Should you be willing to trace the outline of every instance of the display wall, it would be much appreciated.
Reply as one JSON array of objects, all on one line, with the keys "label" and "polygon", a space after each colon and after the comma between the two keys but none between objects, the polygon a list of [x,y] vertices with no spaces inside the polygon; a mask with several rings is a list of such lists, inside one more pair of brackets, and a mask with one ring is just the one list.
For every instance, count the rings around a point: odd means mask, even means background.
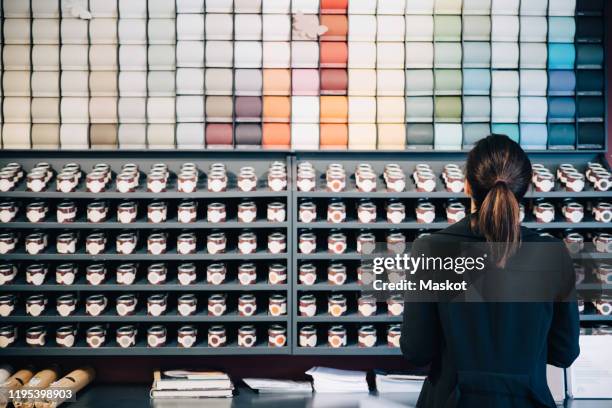
[{"label": "display wall", "polygon": [[134,1],[78,0],[4,0],[2,20],[2,142],[5,149],[104,149],[111,148],[194,149],[242,146],[304,150],[329,149],[380,150],[436,149],[441,151],[467,149],[478,139],[491,132],[507,134],[528,149],[604,149],[605,143],[604,17],[602,0],[492,0],[365,0],[361,1],[333,0],[222,0]]}]

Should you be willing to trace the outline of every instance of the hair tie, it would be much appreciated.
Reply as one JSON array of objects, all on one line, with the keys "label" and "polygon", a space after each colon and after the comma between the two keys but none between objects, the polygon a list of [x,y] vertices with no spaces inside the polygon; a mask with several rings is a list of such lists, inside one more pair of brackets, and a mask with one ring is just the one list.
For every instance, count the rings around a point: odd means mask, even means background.
[{"label": "hair tie", "polygon": [[504,184],[507,185],[508,183],[506,179],[501,177],[500,177],[495,180],[494,185],[500,184]]}]

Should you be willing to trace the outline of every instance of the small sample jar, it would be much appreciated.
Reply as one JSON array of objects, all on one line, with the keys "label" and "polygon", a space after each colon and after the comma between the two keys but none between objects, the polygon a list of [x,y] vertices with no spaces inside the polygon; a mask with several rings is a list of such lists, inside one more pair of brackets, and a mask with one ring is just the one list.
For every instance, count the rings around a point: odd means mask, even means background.
[{"label": "small sample jar", "polygon": [[534,207],[533,212],[537,222],[542,223],[549,223],[554,221],[555,215],[555,209],[553,205],[549,203],[545,202],[540,202],[542,203],[537,203]]},{"label": "small sample jar", "polygon": [[607,295],[602,295],[599,299],[595,300],[594,304],[597,311],[600,315],[608,316],[612,315],[612,297]]},{"label": "small sample jar", "polygon": [[106,331],[103,326],[97,325],[98,326],[93,326],[87,329],[86,334],[86,342],[90,348],[97,348],[105,344],[106,338]]},{"label": "small sample jar", "polygon": [[116,300],[116,311],[119,316],[127,316],[134,315],[137,305],[138,301],[135,295],[131,294],[126,294],[119,296]]},{"label": "small sample jar", "polygon": [[252,325],[241,326],[238,330],[238,346],[247,348],[255,346],[257,340],[256,335],[256,328]]},{"label": "small sample jar", "polygon": [[316,184],[316,178],[314,170],[299,170],[297,174],[296,182],[298,190],[302,192],[311,192],[315,190]]},{"label": "small sample jar", "polygon": [[17,337],[17,330],[15,326],[11,325],[7,325],[0,327],[0,348],[5,348],[9,346],[15,342]]},{"label": "small sample jar", "polygon": [[102,233],[92,233],[86,237],[86,246],[85,248],[87,253],[91,255],[97,255],[101,254],[105,251],[106,247],[106,236]]},{"label": "small sample jar", "polygon": [[89,284],[94,285],[100,285],[106,281],[107,273],[106,269],[104,264],[93,264],[86,267],[86,279]]},{"label": "small sample jar", "polygon": [[602,253],[612,253],[612,234],[606,233],[597,233],[593,238],[593,242],[595,246],[596,251]]},{"label": "small sample jar", "polygon": [[177,253],[183,255],[192,254],[196,252],[196,237],[195,233],[181,233],[177,238]]},{"label": "small sample jar", "polygon": [[287,300],[286,296],[279,294],[274,294],[269,297],[268,311],[269,315],[274,316],[279,316],[286,315],[287,311]]},{"label": "small sample jar", "polygon": [[156,285],[165,283],[167,278],[167,269],[165,264],[161,263],[157,263],[155,264],[151,264],[147,269],[147,279],[149,283]]},{"label": "small sample jar", "polygon": [[577,171],[575,172],[567,172],[565,175],[566,180],[565,183],[565,187],[566,191],[573,192],[580,192],[584,190],[585,186],[585,176]]},{"label": "small sample jar", "polygon": [[268,188],[272,191],[277,192],[284,191],[287,186],[287,175],[285,171],[279,170],[270,170],[268,173],[267,183],[268,181]]},{"label": "small sample jar", "polygon": [[346,186],[346,173],[342,171],[333,170],[326,173],[326,186],[328,191],[337,193],[345,190]]},{"label": "small sample jar", "polygon": [[185,201],[187,202],[182,202],[178,205],[177,212],[177,220],[181,223],[192,223],[196,221],[197,217],[197,203],[192,201]]},{"label": "small sample jar", "polygon": [[125,285],[130,285],[134,283],[136,278],[137,270],[137,265],[129,263],[120,265],[116,268],[116,280],[118,284]]},{"label": "small sample jar", "polygon": [[308,201],[300,203],[299,208],[298,214],[300,222],[305,223],[310,223],[316,221],[317,215],[317,208],[315,202]]},{"label": "small sample jar", "polygon": [[270,222],[285,222],[286,218],[286,205],[281,202],[272,202],[267,205],[267,220]]},{"label": "small sample jar", "polygon": [[317,244],[316,235],[310,232],[304,232],[299,235],[299,241],[298,246],[301,254],[311,254],[315,252],[317,248]]},{"label": "small sample jar", "polygon": [[227,309],[226,302],[226,297],[221,294],[212,294],[208,299],[208,316],[221,316],[225,313]]},{"label": "small sample jar", "polygon": [[[116,176],[116,188],[118,192],[125,193],[131,193],[135,191],[138,184],[139,173],[135,172],[122,172]],[[88,176],[88,181],[91,174],[91,172]]]},{"label": "small sample jar", "polygon": [[7,192],[13,190],[15,186],[17,183],[15,173],[11,171],[6,170],[2,170],[1,172],[0,170],[0,192]]},{"label": "small sample jar", "polygon": [[237,178],[237,186],[240,191],[245,192],[255,191],[257,187],[257,175],[252,167],[244,167],[241,168]]},{"label": "small sample jar", "polygon": [[108,213],[108,205],[103,202],[96,201],[88,204],[87,207],[87,218],[88,222],[93,223],[98,223],[106,221]]},{"label": "small sample jar", "polygon": [[6,317],[10,316],[13,312],[15,308],[16,304],[16,299],[15,295],[11,294],[5,295],[0,295],[0,317]]},{"label": "small sample jar", "polygon": [[207,188],[209,192],[221,192],[226,191],[228,182],[227,174],[223,171],[214,170],[209,173],[207,181]]},{"label": "small sample jar", "polygon": [[25,303],[26,305],[26,315],[37,317],[43,314],[46,308],[47,300],[46,296],[40,294],[32,295],[27,298]]},{"label": "small sample jar", "polygon": [[582,234],[574,232],[571,232],[564,235],[564,242],[568,250],[572,254],[576,254],[583,250],[584,246],[584,238]]},{"label": "small sample jar", "polygon": [[40,347],[45,345],[46,341],[47,330],[44,326],[35,326],[31,327],[26,330],[26,344],[33,347]]},{"label": "small sample jar", "polygon": [[179,315],[184,316],[189,316],[195,314],[197,307],[197,299],[195,295],[191,294],[184,294],[178,297],[177,304],[177,310]]},{"label": "small sample jar", "polygon": [[377,305],[376,298],[371,295],[363,295],[358,298],[358,314],[361,316],[368,317],[376,315],[377,309]]},{"label": "small sample jar", "polygon": [[567,222],[574,223],[579,223],[583,220],[584,216],[584,206],[577,202],[568,202],[563,205],[562,209],[562,213],[564,216]]},{"label": "small sample jar", "polygon": [[117,329],[116,334],[116,341],[119,346],[123,348],[133,347],[136,343],[137,329],[132,325],[127,325],[121,327]]},{"label": "small sample jar", "polygon": [[339,317],[345,314],[347,310],[347,300],[345,295],[341,294],[331,294],[328,299],[328,314],[334,317]]},{"label": "small sample jar", "polygon": [[377,209],[376,205],[369,201],[365,201],[359,203],[357,210],[357,214],[359,222],[364,223],[371,223],[376,221],[377,215]]},{"label": "small sample jar", "polygon": [[402,170],[394,170],[386,172],[386,178],[385,176],[386,184],[386,188],[388,192],[392,192],[396,193],[403,192],[406,187],[406,177]]},{"label": "small sample jar", "polygon": [[300,284],[305,285],[312,285],[316,282],[317,276],[317,272],[316,267],[312,264],[301,264],[299,267],[298,278]]},{"label": "small sample jar", "polygon": [[345,265],[340,263],[332,263],[327,267],[328,284],[333,285],[342,285],[346,282],[347,278],[347,270]]},{"label": "small sample jar", "polygon": [[328,331],[328,345],[333,348],[338,348],[347,346],[347,334],[346,329],[340,325],[336,325],[331,327]]},{"label": "small sample jar", "polygon": [[56,175],[56,191],[64,193],[69,193],[75,191],[78,183],[77,176],[75,173],[67,172],[63,172]]},{"label": "small sample jar", "polygon": [[167,239],[166,234],[162,233],[153,233],[148,236],[147,241],[147,250],[148,254],[155,255],[160,255],[166,252],[167,248]]},{"label": "small sample jar", "polygon": [[191,284],[195,282],[197,277],[196,268],[195,264],[191,263],[185,263],[187,264],[182,264],[178,266],[177,270],[177,274],[178,282],[182,285],[187,285]]},{"label": "small sample jar", "polygon": [[285,347],[287,338],[286,333],[286,328],[280,325],[271,325],[268,330],[268,347]]},{"label": "small sample jar", "polygon": [[356,247],[357,253],[362,254],[371,254],[375,251],[376,247],[376,238],[374,234],[369,232],[361,232],[357,237],[357,243]]},{"label": "small sample jar", "polygon": [[304,326],[300,328],[299,335],[299,347],[316,347],[317,343],[317,332],[315,327],[311,325],[307,325],[309,326]]},{"label": "small sample jar", "polygon": [[387,235],[386,239],[387,245],[387,251],[391,253],[400,254],[406,252],[406,238],[404,234],[397,232],[392,232]]},{"label": "small sample jar", "polygon": [[152,223],[161,223],[167,221],[167,204],[164,202],[152,202],[147,207],[147,213],[148,221]]},{"label": "small sample jar", "polygon": [[372,171],[360,171],[355,174],[356,184],[357,187],[360,192],[369,193],[376,191],[377,185],[377,178],[376,174]]},{"label": "small sample jar", "polygon": [[221,203],[210,203],[207,207],[207,221],[211,223],[216,223],[225,222],[227,217],[226,208],[225,204]]},{"label": "small sample jar", "polygon": [[453,224],[462,220],[466,215],[466,210],[465,206],[461,203],[457,202],[452,202],[447,205],[446,209],[447,221],[449,224]]},{"label": "small sample jar", "polygon": [[345,234],[337,232],[339,233],[331,233],[328,237],[327,241],[328,247],[328,252],[335,254],[341,254],[345,252],[347,248],[347,238]]},{"label": "small sample jar", "polygon": [[159,172],[152,172],[147,175],[147,192],[157,193],[166,192],[167,183],[166,178],[164,174]]},{"label": "small sample jar", "polygon": [[387,311],[389,316],[402,316],[404,309],[404,301],[402,295],[391,295],[387,300]]},{"label": "small sample jar", "polygon": [[252,316],[256,313],[257,309],[256,299],[254,295],[250,294],[241,294],[238,299],[238,312],[239,316]]},{"label": "small sample jar", "polygon": [[197,170],[193,169],[194,170],[188,170],[184,169],[177,175],[177,188],[178,192],[185,193],[192,193],[197,190],[198,178],[199,178]]},{"label": "small sample jar", "polygon": [[68,263],[66,264],[62,264],[57,266],[55,271],[56,283],[60,285],[72,285],[76,279],[77,269],[76,265],[72,263]]},{"label": "small sample jar", "polygon": [[268,283],[272,285],[278,285],[287,283],[287,266],[280,264],[271,264],[268,269]]},{"label": "small sample jar", "polygon": [[56,343],[59,347],[63,347],[68,348],[73,347],[76,339],[76,327],[69,325],[59,327],[56,331]]},{"label": "small sample jar", "polygon": [[48,212],[48,205],[43,202],[35,202],[27,205],[26,210],[26,217],[30,222],[35,223],[40,222],[44,220]]},{"label": "small sample jar", "polygon": [[538,192],[549,192],[553,190],[555,185],[554,176],[546,170],[536,170],[535,173],[534,182],[535,190]]},{"label": "small sample jar", "polygon": [[604,223],[608,223],[612,221],[612,204],[605,202],[598,202],[593,208],[593,214],[596,221]]},{"label": "small sample jar", "polygon": [[47,267],[41,264],[31,264],[26,269],[26,283],[33,285],[38,286],[43,284],[48,271]]},{"label": "small sample jar", "polygon": [[126,224],[131,223],[135,221],[137,217],[137,207],[136,203],[132,202],[121,202],[117,207],[117,218],[120,223]]},{"label": "small sample jar", "polygon": [[56,241],[56,250],[58,254],[73,254],[76,252],[77,238],[76,234],[73,232],[66,232],[68,233],[63,233],[57,236]]},{"label": "small sample jar", "polygon": [[285,253],[287,245],[286,240],[286,235],[280,232],[276,232],[268,235],[268,251],[272,254],[276,254]]},{"label": "small sample jar", "polygon": [[307,295],[302,295],[299,299],[299,310],[300,316],[305,317],[315,317],[317,310],[317,305],[315,296],[310,294],[305,294]]},{"label": "small sample jar", "polygon": [[[13,264],[0,264],[0,285],[3,285],[11,283],[13,281],[17,274],[17,267]],[[43,278],[44,280],[44,275]]]},{"label": "small sample jar", "polygon": [[[39,171],[34,172],[30,172],[27,176],[26,187],[27,191],[36,193],[41,192],[46,189],[47,185],[46,178],[46,173]],[[14,187],[14,183],[15,184],[14,180],[14,176],[15,175],[11,174],[11,179],[13,179],[11,182]],[[9,185],[6,182],[2,184]],[[7,173],[3,172],[5,174]]]},{"label": "small sample jar", "polygon": [[163,294],[155,294],[147,297],[147,314],[150,316],[157,317],[162,315],[166,313],[167,307],[167,295]]},{"label": "small sample jar", "polygon": [[56,299],[56,310],[59,315],[63,317],[66,317],[71,315],[75,312],[76,308],[77,302],[75,295],[71,294],[68,294],[60,296]]},{"label": "small sample jar", "polygon": [[153,348],[158,347],[162,347],[166,345],[167,332],[165,326],[160,325],[156,325],[151,327],[147,331],[147,342],[148,346]]},{"label": "small sample jar", "polygon": [[435,206],[428,202],[422,202],[417,205],[416,210],[416,215],[417,223],[430,223],[434,222],[435,218]]},{"label": "small sample jar", "polygon": [[456,170],[447,170],[444,174],[445,183],[445,187],[448,192],[456,193],[460,193],[464,190],[465,178],[463,172],[458,169]]},{"label": "small sample jar", "polygon": [[127,255],[134,253],[137,245],[137,237],[136,233],[128,232],[129,233],[124,233],[117,235],[116,240],[116,251],[118,254]]},{"label": "small sample jar", "polygon": [[[37,233],[32,233],[26,236],[25,241],[25,249],[28,254],[33,255],[39,254],[43,252],[46,248],[48,240],[46,233],[41,233],[35,232]],[[0,235],[0,241],[2,238]]]},{"label": "small sample jar", "polygon": [[327,216],[327,221],[330,223],[343,223],[346,219],[346,205],[341,202],[333,202],[328,205]]},{"label": "small sample jar", "polygon": [[227,342],[226,331],[225,327],[220,325],[216,325],[208,328],[208,346],[214,348],[222,347],[226,345]]},{"label": "small sample jar", "polygon": [[227,270],[224,264],[220,263],[214,263],[207,266],[206,270],[207,282],[212,285],[220,285],[226,280]]},{"label": "small sample jar", "polygon": [[238,270],[237,276],[239,281],[241,285],[248,285],[256,283],[257,278],[256,267],[253,263],[249,263],[239,265]]},{"label": "small sample jar", "polygon": [[5,223],[11,222],[15,217],[17,213],[18,208],[15,202],[11,201],[7,201],[0,203],[0,222]]},{"label": "small sample jar", "polygon": [[374,276],[375,276],[372,264],[362,263],[357,268],[357,283],[360,285],[371,285],[374,280]]},{"label": "small sample jar", "polygon": [[400,203],[391,203],[387,205],[387,220],[389,223],[396,224],[403,222],[406,216],[406,210],[404,204]]},{"label": "small sample jar", "polygon": [[362,348],[366,348],[375,347],[377,340],[377,332],[374,326],[370,325],[361,326],[358,331],[358,347]]},{"label": "small sample jar", "polygon": [[242,202],[238,205],[237,216],[239,222],[249,223],[255,221],[257,216],[257,207],[255,203],[251,201],[245,201],[247,202]]},{"label": "small sample jar", "polygon": [[595,274],[599,282],[603,284],[612,284],[612,265],[608,264],[599,264],[595,273]]},{"label": "small sample jar", "polygon": [[207,252],[210,254],[217,254],[224,253],[226,249],[227,241],[225,234],[221,232],[216,232],[218,233],[213,233],[207,236]]},{"label": "small sample jar", "polygon": [[100,316],[105,310],[107,306],[108,302],[106,296],[98,294],[90,296],[86,298],[85,303],[85,311],[87,315],[94,316]]},{"label": "small sample jar", "polygon": [[251,232],[244,232],[239,235],[238,240],[238,249],[239,253],[244,254],[250,254],[256,252],[257,248],[257,238],[255,234]]},{"label": "small sample jar", "polygon": [[197,339],[197,329],[193,326],[187,325],[179,328],[178,330],[177,339],[179,347],[188,348],[192,347],[196,343]]},{"label": "small sample jar", "polygon": [[387,331],[387,343],[389,347],[400,348],[401,326],[399,325],[390,325]]}]

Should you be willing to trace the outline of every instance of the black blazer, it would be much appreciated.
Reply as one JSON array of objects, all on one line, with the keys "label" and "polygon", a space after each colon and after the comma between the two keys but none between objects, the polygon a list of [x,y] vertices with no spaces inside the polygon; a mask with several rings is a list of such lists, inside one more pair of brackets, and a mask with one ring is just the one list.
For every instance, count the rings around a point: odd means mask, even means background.
[{"label": "black blazer", "polygon": [[[546,379],[546,363],[565,368],[570,366],[579,354],[579,317],[576,302],[551,302],[532,303],[465,303],[453,302],[405,303],[404,317],[401,337],[401,349],[404,357],[413,365],[423,367],[429,365],[430,369],[418,400],[417,407],[435,408],[442,407],[496,408],[555,407]],[[474,234],[469,226],[469,217],[444,230],[415,241],[413,251],[431,246],[444,247],[445,242],[485,241],[482,237]],[[559,241],[544,237],[523,227],[522,242]],[[565,247],[559,245],[563,252],[558,254],[558,258],[573,272],[573,265]],[[508,263],[521,259],[521,249]],[[538,273],[536,264],[532,273]],[[541,260],[550,263],[550,258]]]}]

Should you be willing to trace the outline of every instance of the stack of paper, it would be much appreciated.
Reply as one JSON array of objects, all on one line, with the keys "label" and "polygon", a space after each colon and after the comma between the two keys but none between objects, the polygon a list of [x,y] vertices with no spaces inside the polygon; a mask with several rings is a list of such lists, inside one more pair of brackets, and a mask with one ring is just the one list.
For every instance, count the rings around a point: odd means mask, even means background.
[{"label": "stack of paper", "polygon": [[366,372],[360,371],[341,370],[322,367],[313,367],[305,373],[312,377],[314,390],[321,393],[339,393],[370,392],[366,378]]},{"label": "stack of paper", "polygon": [[375,370],[376,378],[376,388],[379,393],[404,392],[410,393],[415,392],[420,392],[424,381],[426,377],[424,376],[412,375],[399,372],[386,372]]},{"label": "stack of paper", "polygon": [[279,380],[271,379],[246,378],[242,380],[252,389],[257,392],[262,394],[291,393],[312,393],[312,386],[310,382],[302,381]]},{"label": "stack of paper", "polygon": [[221,397],[230,398],[233,394],[233,385],[228,375],[222,372],[210,371],[195,371],[175,370],[162,372],[154,371],[154,380],[150,394],[152,399],[179,398],[198,398]]}]

